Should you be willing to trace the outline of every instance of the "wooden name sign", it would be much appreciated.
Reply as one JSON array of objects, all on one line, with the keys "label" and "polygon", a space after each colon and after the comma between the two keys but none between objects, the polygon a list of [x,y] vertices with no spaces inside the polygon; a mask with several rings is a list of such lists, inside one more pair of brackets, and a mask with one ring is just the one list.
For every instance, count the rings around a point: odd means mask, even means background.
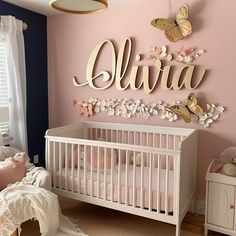
[{"label": "wooden name sign", "polygon": [[[87,85],[94,89],[99,90],[103,90],[109,88],[114,82],[117,89],[122,91],[130,88],[133,90],[138,90],[143,88],[145,93],[149,94],[157,87],[159,82],[162,89],[169,90],[179,90],[184,87],[187,89],[196,89],[200,84],[203,80],[206,70],[204,69],[200,69],[197,74],[194,73],[195,67],[194,65],[185,65],[178,68],[171,74],[171,65],[162,66],[162,61],[156,60],[154,65],[153,65],[156,69],[156,73],[155,78],[150,78],[150,66],[146,65],[140,66],[135,65],[130,68],[131,55],[132,49],[132,42],[130,38],[126,38],[122,44],[119,51],[117,56],[116,53],[115,46],[110,40],[106,40],[98,44],[92,52],[89,59],[87,67],[86,77],[86,81],[80,84],[76,77],[73,77],[73,84],[78,87],[86,86]],[[102,49],[106,44],[110,45],[111,49],[112,61],[112,68],[111,73],[104,71],[95,74],[95,67],[97,63],[97,60]],[[95,82],[98,78],[102,78],[102,81],[105,82],[103,86],[98,86]],[[139,70],[142,70],[142,79],[137,79]],[[130,69],[130,73],[128,82],[124,80]],[[140,55],[136,55],[136,59],[137,63],[141,59]]]}]

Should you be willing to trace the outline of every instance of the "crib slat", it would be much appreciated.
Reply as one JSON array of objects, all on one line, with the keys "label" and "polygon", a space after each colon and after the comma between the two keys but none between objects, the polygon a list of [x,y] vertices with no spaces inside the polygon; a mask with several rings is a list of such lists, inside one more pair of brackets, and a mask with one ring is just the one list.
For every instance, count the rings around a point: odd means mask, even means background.
[{"label": "crib slat", "polygon": [[119,151],[118,160],[119,158],[118,163],[118,203],[121,203],[121,150],[119,149],[118,153]]},{"label": "crib slat", "polygon": [[115,159],[114,154],[114,152],[115,151],[111,150],[111,202],[113,202],[114,196],[113,198],[113,193],[114,189],[113,191],[113,186],[114,176],[113,178],[114,172],[114,157]]},{"label": "crib slat", "polygon": [[74,167],[75,163],[74,158],[75,160],[74,153],[74,144],[72,144],[71,147],[71,158],[72,162],[71,160],[72,164],[71,171],[71,177],[70,175],[69,179],[71,183],[71,189],[73,193],[74,191]]},{"label": "crib slat", "polygon": [[78,149],[77,156],[77,160],[78,164],[77,171],[77,183],[78,193],[81,193],[81,187],[80,189],[81,185],[81,181],[80,183],[81,179],[80,177],[81,163],[81,149],[80,145],[77,145],[77,151]]},{"label": "crib slat", "polygon": [[109,133],[108,140],[109,141],[111,142],[112,136],[112,131],[113,130],[109,129]]},{"label": "crib slat", "polygon": [[104,148],[104,200],[106,200],[107,192],[107,148]]},{"label": "crib slat", "polygon": [[134,152],[134,156],[133,160],[134,158],[133,165],[133,207],[136,207],[136,152]]},{"label": "crib slat", "polygon": [[116,130],[116,142],[118,142],[118,136],[119,138],[118,134],[118,130]]},{"label": "crib slat", "polygon": [[126,164],[125,173],[125,205],[128,205],[128,152],[126,149],[125,154],[126,152],[125,159],[125,166]]},{"label": "crib slat", "polygon": [[93,191],[93,160],[94,152],[94,148],[93,146],[89,147],[91,148],[90,153],[90,180],[91,182],[90,186],[90,190],[91,196],[94,196]]},{"label": "crib slat", "polygon": [[98,155],[97,162],[97,198],[100,199],[100,147],[97,147],[97,157]]},{"label": "crib slat", "polygon": [[52,159],[51,150],[50,145],[51,147],[51,141],[48,141],[48,147],[47,151],[48,159],[48,169],[51,173],[52,171]]},{"label": "crib slat", "polygon": [[87,145],[85,145],[84,148],[83,163],[84,161],[84,195],[87,195],[87,175],[86,177],[87,173],[87,164],[86,160],[87,156]]},{"label": "crib slat", "polygon": [[114,130],[111,129],[111,142],[114,142],[114,140],[113,136]]},{"label": "crib slat", "polygon": [[144,190],[143,192],[144,188],[144,154],[142,151],[141,156],[141,186],[140,201],[141,201],[140,204],[141,209],[145,208],[144,207]]},{"label": "crib slat", "polygon": [[175,151],[176,147],[176,135],[174,135],[173,138],[173,148]]},{"label": "crib slat", "polygon": [[169,179],[169,157],[167,154],[166,159],[166,173],[165,188],[165,215],[168,215],[168,211],[169,207],[168,198],[169,192],[168,194]]},{"label": "crib slat", "polygon": [[49,162],[48,164],[49,160],[48,149],[48,145],[49,141],[47,137],[45,143],[45,155],[46,167],[48,171],[49,169]]},{"label": "crib slat", "polygon": [[146,146],[149,146],[149,134],[150,133],[146,132]]},{"label": "crib slat", "polygon": [[[153,133],[153,149],[154,147],[157,148],[158,147],[157,142],[157,134],[155,133]],[[157,165],[157,157],[156,159],[157,155],[158,154],[155,154],[154,159],[154,163],[153,164],[155,168]]]},{"label": "crib slat", "polygon": [[105,133],[105,140],[108,141],[108,130],[106,128]]},{"label": "crib slat", "polygon": [[179,157],[178,156],[174,156],[174,163],[173,170],[174,176],[174,180],[172,181],[174,181],[173,185],[174,183],[173,200],[175,202],[173,202],[176,207],[174,207],[173,214],[174,217],[178,217],[179,211],[179,199],[180,201],[179,194],[180,184],[178,180],[180,167],[179,164],[180,164],[179,159]]},{"label": "crib slat", "polygon": [[142,134],[143,133],[139,132],[139,145],[142,146]]},{"label": "crib slat", "polygon": [[52,171],[53,175],[53,186],[56,187],[56,149],[55,145],[56,145],[54,141],[53,144],[53,156],[52,154],[53,158],[53,173]]},{"label": "crib slat", "polygon": [[160,154],[158,154],[158,167],[157,172],[158,170],[157,175],[157,213],[160,213],[160,177],[161,167],[161,163]]},{"label": "crib slat", "polygon": [[148,190],[149,188],[149,211],[152,211],[152,155],[153,154],[149,153],[149,182],[148,180],[149,185]]},{"label": "crib slat", "polygon": [[[68,147],[67,145],[69,144],[65,143],[65,190],[68,190]],[[71,157],[72,156],[69,157],[70,159]]]},{"label": "crib slat", "polygon": [[162,148],[162,134],[160,132],[160,148]]},{"label": "crib slat", "polygon": [[169,136],[170,135],[166,134],[166,148],[169,149]]},{"label": "crib slat", "polygon": [[62,186],[62,146],[60,141],[59,146],[59,187],[61,190]]}]

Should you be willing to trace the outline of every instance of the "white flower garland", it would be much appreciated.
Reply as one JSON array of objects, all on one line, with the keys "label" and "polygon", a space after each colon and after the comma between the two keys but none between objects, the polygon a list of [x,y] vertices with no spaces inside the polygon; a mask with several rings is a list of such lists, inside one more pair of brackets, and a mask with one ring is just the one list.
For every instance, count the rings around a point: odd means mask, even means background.
[{"label": "white flower garland", "polygon": [[[130,119],[139,118],[148,119],[153,116],[160,116],[160,119],[167,120],[171,122],[178,120],[179,116],[169,109],[170,106],[177,104],[181,105],[185,105],[184,103],[179,101],[168,104],[162,101],[154,102],[146,104],[141,100],[117,99],[104,99],[100,100],[96,98],[90,98],[88,102],[79,101],[75,101],[74,105],[80,107],[78,109],[81,115],[90,116],[96,113],[104,112],[111,116],[118,116],[122,117],[126,119]],[[207,111],[203,113],[203,114],[199,116],[192,114],[192,120],[198,123],[204,127],[209,127],[212,123],[220,118],[220,114],[224,111],[224,106],[218,106],[214,104],[207,104]],[[90,112],[85,112],[86,109],[90,109]],[[83,106],[83,110],[79,109]],[[93,111],[91,114],[91,108],[91,106]]]}]

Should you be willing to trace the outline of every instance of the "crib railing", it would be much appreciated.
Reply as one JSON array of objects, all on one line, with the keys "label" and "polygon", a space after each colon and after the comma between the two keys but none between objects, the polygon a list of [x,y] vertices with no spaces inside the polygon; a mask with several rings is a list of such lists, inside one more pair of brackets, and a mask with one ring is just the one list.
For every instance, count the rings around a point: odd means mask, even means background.
[{"label": "crib railing", "polygon": [[177,192],[176,189],[179,151],[168,149],[163,149],[138,145],[124,144],[110,142],[104,141],[92,141],[79,139],[58,137],[47,137],[47,169],[52,173],[53,188],[68,191],[77,194],[111,202],[135,208],[140,208],[152,212],[156,212],[160,214],[171,215],[175,214],[175,201]]},{"label": "crib railing", "polygon": [[86,139],[93,140],[98,140],[117,143],[130,144],[145,146],[152,147],[156,147],[175,150],[176,149],[180,149],[180,146],[179,146],[185,137],[186,136],[176,134],[166,133],[159,133],[147,131],[135,131],[106,128],[102,128],[86,127],[84,133],[85,131],[85,135]]}]

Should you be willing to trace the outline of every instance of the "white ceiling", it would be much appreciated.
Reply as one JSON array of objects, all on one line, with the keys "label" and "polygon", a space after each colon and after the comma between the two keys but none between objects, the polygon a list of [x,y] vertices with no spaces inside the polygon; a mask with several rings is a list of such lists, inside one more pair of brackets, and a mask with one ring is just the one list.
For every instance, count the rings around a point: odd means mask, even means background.
[{"label": "white ceiling", "polygon": [[[50,0],[3,0],[6,2],[11,3],[18,6],[34,11],[48,16],[49,15],[61,14],[61,13],[51,8],[49,5]],[[114,5],[128,3],[137,1],[139,0],[108,0],[109,7]]]}]

